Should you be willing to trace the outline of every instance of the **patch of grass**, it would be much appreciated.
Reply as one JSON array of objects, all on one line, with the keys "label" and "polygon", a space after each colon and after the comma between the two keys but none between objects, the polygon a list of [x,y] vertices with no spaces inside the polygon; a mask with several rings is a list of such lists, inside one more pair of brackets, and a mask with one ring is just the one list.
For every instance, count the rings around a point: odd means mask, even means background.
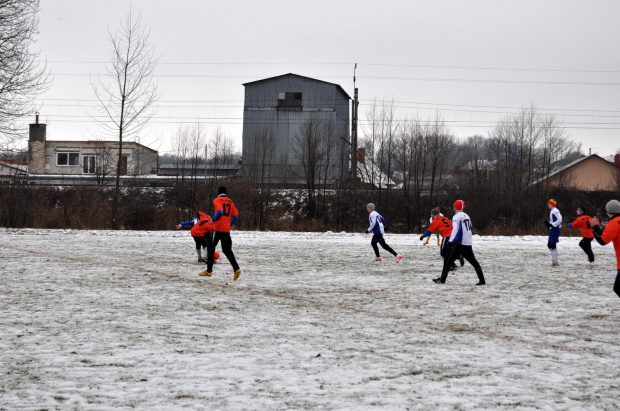
[{"label": "patch of grass", "polygon": [[586,317],[588,319],[599,320],[603,319],[607,317],[607,315],[603,314],[593,314]]},{"label": "patch of grass", "polygon": [[53,398],[57,401],[62,402],[67,400],[68,398],[61,396],[54,396]]}]

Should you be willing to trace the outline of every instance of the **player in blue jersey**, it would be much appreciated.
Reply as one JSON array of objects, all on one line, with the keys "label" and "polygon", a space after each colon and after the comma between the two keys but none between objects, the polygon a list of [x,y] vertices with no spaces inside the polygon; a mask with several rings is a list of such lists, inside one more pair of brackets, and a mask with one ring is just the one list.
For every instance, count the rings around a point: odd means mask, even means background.
[{"label": "player in blue jersey", "polygon": [[452,219],[452,232],[448,244],[450,248],[445,254],[443,267],[441,277],[432,280],[436,283],[445,283],[451,267],[460,255],[469,262],[474,268],[477,274],[479,281],[476,285],[485,285],[486,283],[481,267],[474,255],[472,247],[472,224],[470,218],[463,210],[465,204],[463,200],[457,200],[454,204],[455,214]]},{"label": "player in blue jersey", "polygon": [[549,233],[548,242],[547,246],[550,251],[552,260],[552,266],[559,266],[558,253],[556,245],[559,241],[560,232],[561,230],[562,216],[560,212],[556,206],[558,202],[554,199],[549,199],[548,202],[548,206],[550,210],[550,214],[549,221],[544,221],[545,225],[549,228]]},{"label": "player in blue jersey", "polygon": [[372,202],[367,205],[367,210],[369,214],[369,219],[370,225],[366,232],[367,233],[373,233],[371,244],[376,256],[375,261],[382,262],[377,245],[377,243],[381,245],[383,249],[384,249],[392,254],[396,257],[396,262],[399,263],[402,259],[401,255],[397,254],[385,241],[383,237],[386,221],[379,213],[375,211],[375,206]]}]

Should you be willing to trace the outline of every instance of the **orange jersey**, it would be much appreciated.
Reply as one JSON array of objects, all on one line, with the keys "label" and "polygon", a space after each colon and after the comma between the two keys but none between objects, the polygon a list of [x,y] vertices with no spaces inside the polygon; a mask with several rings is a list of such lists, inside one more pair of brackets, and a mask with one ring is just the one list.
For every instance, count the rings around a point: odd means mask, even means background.
[{"label": "orange jersey", "polygon": [[610,220],[604,228],[602,233],[601,238],[606,245],[610,242],[613,242],[617,260],[617,269],[620,270],[620,215],[616,215]]},{"label": "orange jersey", "polygon": [[571,224],[572,228],[578,228],[584,238],[593,238],[594,236],[592,230],[592,228],[590,223],[591,217],[584,214],[582,214],[575,219]]},{"label": "orange jersey", "polygon": [[428,229],[431,233],[438,231],[442,237],[450,237],[452,230],[452,225],[451,220],[443,216],[437,215],[433,220],[431,224]]},{"label": "orange jersey", "polygon": [[198,222],[193,226],[190,232],[192,236],[197,237],[201,237],[208,233],[213,232],[213,226],[211,222],[211,217],[208,215],[199,211],[198,213],[200,218]]},{"label": "orange jersey", "polygon": [[221,195],[213,200],[214,208],[214,216],[220,211],[222,212],[221,216],[213,223],[215,231],[226,232],[230,232],[231,226],[230,222],[231,218],[238,215],[238,211],[233,201],[225,195]]}]

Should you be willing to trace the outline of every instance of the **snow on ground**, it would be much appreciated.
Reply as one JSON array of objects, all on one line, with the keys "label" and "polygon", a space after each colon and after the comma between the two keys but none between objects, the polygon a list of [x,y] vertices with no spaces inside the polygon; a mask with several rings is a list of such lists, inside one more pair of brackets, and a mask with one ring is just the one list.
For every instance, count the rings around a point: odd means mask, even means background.
[{"label": "snow on ground", "polygon": [[0,229],[0,410],[63,409],[98,410],[115,409],[373,409],[617,409],[620,390],[619,298],[611,291],[616,272],[613,248],[594,245],[598,265],[591,271],[576,238],[562,238],[559,247],[561,266],[552,270],[545,237],[474,237],[474,250],[483,267],[489,285],[477,288],[475,271],[467,264],[442,285],[432,283],[442,267],[437,245],[422,246],[417,235],[386,234],[387,242],[405,257],[399,265],[383,251],[384,262],[374,263],[369,237],[362,234],[233,232],[233,248],[244,273],[233,283],[231,266],[225,260],[216,265],[212,279],[196,275],[205,266],[195,261],[194,243],[187,232],[140,232]]}]

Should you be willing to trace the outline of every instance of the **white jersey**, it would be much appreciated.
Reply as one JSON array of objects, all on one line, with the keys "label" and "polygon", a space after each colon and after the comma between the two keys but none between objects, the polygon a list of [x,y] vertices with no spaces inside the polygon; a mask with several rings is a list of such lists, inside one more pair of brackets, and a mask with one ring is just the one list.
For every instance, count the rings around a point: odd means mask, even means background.
[{"label": "white jersey", "polygon": [[561,227],[562,217],[560,211],[555,207],[551,209],[550,214],[549,220],[552,226],[555,227]]},{"label": "white jersey", "polygon": [[384,232],[384,226],[381,220],[381,217],[378,212],[377,212],[373,210],[369,215],[369,221],[370,225],[367,231],[372,233],[376,235],[385,233]]},{"label": "white jersey", "polygon": [[449,241],[454,244],[458,244],[470,246],[472,245],[472,225],[469,216],[462,211],[458,211],[453,217],[452,222],[452,232]]}]

